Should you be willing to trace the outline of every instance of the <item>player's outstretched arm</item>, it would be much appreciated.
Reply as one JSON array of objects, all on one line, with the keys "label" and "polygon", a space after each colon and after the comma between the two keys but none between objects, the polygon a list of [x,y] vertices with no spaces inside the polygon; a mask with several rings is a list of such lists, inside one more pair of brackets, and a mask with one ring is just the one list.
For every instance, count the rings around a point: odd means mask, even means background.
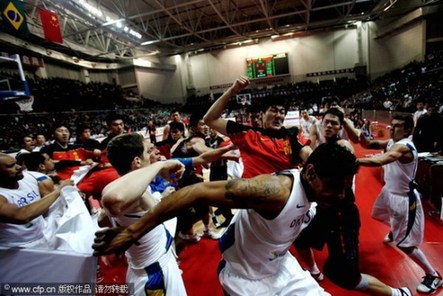
[{"label": "player's outstretched arm", "polygon": [[399,144],[394,144],[388,151],[382,154],[373,157],[365,158],[357,158],[357,164],[363,166],[368,166],[373,167],[382,166],[393,162],[398,160],[402,160],[408,162],[409,162],[414,158],[410,150],[407,146]]},{"label": "player's outstretched arm", "polygon": [[113,216],[123,213],[132,208],[134,204],[138,202],[141,196],[145,193],[146,189],[155,176],[158,174],[165,178],[169,178],[170,174],[176,174],[179,179],[184,172],[184,165],[180,162],[176,160],[168,160],[154,163],[154,164],[135,170],[117,179],[109,184],[103,189],[102,196],[102,202],[106,210]]},{"label": "player's outstretched arm", "polygon": [[95,255],[101,255],[122,252],[128,248],[145,234],[161,223],[175,216],[183,210],[197,204],[203,204],[215,206],[223,206],[233,208],[250,208],[254,209],[261,214],[269,218],[277,216],[285,205],[292,186],[292,179],[287,176],[263,175],[254,178],[200,183],[185,187],[173,193],[165,198],[150,211],[145,214],[136,222],[125,229],[119,228],[111,228],[97,232],[95,242],[93,246]]}]

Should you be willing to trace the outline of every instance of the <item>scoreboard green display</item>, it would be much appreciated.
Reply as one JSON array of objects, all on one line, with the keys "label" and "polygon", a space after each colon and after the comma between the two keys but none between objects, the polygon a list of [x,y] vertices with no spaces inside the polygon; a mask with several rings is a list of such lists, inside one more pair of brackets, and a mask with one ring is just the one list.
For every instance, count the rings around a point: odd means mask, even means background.
[{"label": "scoreboard green display", "polygon": [[269,55],[255,58],[247,58],[246,62],[247,64],[247,75],[249,79],[272,77],[280,75],[285,75],[289,74],[288,58],[287,53],[282,53],[278,54]]}]

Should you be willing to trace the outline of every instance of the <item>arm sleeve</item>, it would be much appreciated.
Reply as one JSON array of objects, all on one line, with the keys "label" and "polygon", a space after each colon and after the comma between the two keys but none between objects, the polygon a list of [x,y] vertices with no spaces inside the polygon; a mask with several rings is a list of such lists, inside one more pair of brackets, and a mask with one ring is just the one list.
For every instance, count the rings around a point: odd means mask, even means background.
[{"label": "arm sleeve", "polygon": [[300,152],[303,147],[298,138],[298,133],[299,131],[297,127],[293,127],[293,128],[288,129],[288,135],[289,133],[291,147],[292,153],[292,162],[295,164],[299,164],[303,162],[300,156]]},{"label": "arm sleeve", "polygon": [[186,169],[192,168],[192,158],[172,158],[179,161],[184,165]]},{"label": "arm sleeve", "polygon": [[227,123],[226,130],[229,136],[233,134],[251,129],[251,127],[241,124],[238,123],[231,120],[230,119]]}]

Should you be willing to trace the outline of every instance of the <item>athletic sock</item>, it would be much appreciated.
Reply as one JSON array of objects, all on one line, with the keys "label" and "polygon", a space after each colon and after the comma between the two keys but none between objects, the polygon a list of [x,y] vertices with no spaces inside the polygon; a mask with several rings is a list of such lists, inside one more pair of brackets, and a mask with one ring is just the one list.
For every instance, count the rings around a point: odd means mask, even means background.
[{"label": "athletic sock", "polygon": [[315,261],[314,264],[314,265],[310,267],[307,267],[308,271],[312,274],[316,274],[320,273],[320,271]]},{"label": "athletic sock", "polygon": [[425,255],[420,249],[416,248],[409,254],[408,254],[411,259],[416,263],[424,270],[426,274],[437,275],[437,273],[428,260]]}]

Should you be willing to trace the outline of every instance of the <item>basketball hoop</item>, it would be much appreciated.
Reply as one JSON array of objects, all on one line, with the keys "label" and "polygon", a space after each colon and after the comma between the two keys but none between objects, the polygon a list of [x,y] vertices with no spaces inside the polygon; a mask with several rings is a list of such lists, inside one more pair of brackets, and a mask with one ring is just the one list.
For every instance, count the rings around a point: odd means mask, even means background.
[{"label": "basketball hoop", "polygon": [[32,96],[28,96],[30,97],[23,97],[22,99],[16,100],[15,99],[15,103],[19,106],[21,112],[29,112],[33,111],[33,110],[32,106],[34,101],[34,97]]},{"label": "basketball hoop", "polygon": [[21,89],[11,89],[11,85],[15,85],[8,82],[11,78],[14,82],[16,79],[12,76],[5,79],[0,80],[0,83],[2,83],[2,87],[0,90],[0,103],[4,102],[11,101],[15,102],[19,107],[21,112],[28,112],[33,111],[32,107],[34,100],[33,96],[30,95],[30,91],[22,66],[19,54],[15,54],[9,57],[7,56],[0,56],[0,63],[6,62],[7,63],[14,62],[19,75],[21,84]]},{"label": "basketball hoop", "polygon": [[236,100],[237,104],[241,104],[243,106],[247,105],[251,105],[251,94],[247,93],[249,94],[240,94],[236,95]]}]

